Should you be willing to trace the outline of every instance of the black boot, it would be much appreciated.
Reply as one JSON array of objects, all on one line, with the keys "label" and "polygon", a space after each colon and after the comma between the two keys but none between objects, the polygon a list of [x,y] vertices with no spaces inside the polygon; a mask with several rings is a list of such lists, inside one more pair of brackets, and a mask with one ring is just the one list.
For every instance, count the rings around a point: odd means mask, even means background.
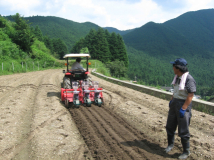
[{"label": "black boot", "polygon": [[168,135],[170,134],[167,135],[168,141],[168,145],[166,149],[165,148],[166,153],[167,153],[172,150],[172,149],[174,145],[174,135]]},{"label": "black boot", "polygon": [[183,153],[177,158],[182,159],[186,159],[190,154],[190,147],[189,138],[181,138],[181,142],[183,147]]}]

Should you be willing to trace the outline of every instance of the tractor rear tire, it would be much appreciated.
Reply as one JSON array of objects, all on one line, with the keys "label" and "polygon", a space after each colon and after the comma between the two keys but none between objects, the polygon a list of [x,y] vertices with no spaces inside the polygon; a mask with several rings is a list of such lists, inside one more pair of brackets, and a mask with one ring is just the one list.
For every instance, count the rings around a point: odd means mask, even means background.
[{"label": "tractor rear tire", "polygon": [[66,77],[64,77],[63,80],[63,88],[66,89],[71,89],[71,85],[70,78]]}]

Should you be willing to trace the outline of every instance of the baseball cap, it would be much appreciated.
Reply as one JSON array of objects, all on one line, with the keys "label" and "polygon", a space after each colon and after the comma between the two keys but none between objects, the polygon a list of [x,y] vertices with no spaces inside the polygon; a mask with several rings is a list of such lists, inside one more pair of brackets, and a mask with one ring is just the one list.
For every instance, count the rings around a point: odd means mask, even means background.
[{"label": "baseball cap", "polygon": [[182,58],[180,58],[176,59],[174,62],[170,62],[170,63],[175,65],[186,66],[187,65],[187,61],[186,60]]}]

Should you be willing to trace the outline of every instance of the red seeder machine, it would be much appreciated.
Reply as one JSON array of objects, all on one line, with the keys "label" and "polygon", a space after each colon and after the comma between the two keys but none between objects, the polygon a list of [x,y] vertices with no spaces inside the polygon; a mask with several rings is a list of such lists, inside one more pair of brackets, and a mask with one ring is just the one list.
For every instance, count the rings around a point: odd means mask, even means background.
[{"label": "red seeder machine", "polygon": [[[65,73],[65,75],[63,79],[63,84],[61,90],[61,99],[64,103],[65,101],[65,106],[68,107],[70,103],[71,104],[78,108],[82,104],[87,106],[90,107],[92,103],[96,104],[100,107],[104,102],[102,91],[103,89],[98,87],[99,86],[98,82],[94,81],[92,83],[87,75],[91,73],[88,70],[88,65],[90,65],[91,64],[87,61],[90,56],[89,54],[67,54],[62,58],[66,58],[67,60],[66,67],[67,65],[67,71],[63,70],[63,73]],[[87,63],[87,69],[85,70],[72,70],[68,68],[68,58],[70,57],[85,57],[87,58],[86,65]]]}]

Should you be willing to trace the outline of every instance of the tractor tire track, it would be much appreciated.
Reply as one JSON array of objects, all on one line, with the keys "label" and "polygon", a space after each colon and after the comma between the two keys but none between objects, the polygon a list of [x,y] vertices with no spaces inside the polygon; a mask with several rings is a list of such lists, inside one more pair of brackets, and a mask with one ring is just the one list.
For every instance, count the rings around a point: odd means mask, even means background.
[{"label": "tractor tire track", "polygon": [[[31,90],[30,95],[28,94],[29,97],[33,97],[33,99],[27,102],[30,107],[30,111],[29,112],[32,117],[34,114],[34,112],[36,97],[39,93],[39,88],[43,87],[42,84],[43,81],[46,76],[47,75],[43,75],[39,77],[39,81],[33,80],[37,82],[35,83],[37,84],[22,84],[20,85],[15,88],[14,89],[13,91],[19,90],[21,88],[25,87],[32,88],[32,92]],[[30,134],[30,133],[25,134],[27,135],[23,135],[19,138],[22,139],[21,143],[15,144],[9,148],[5,149],[0,155],[1,157],[5,157],[6,155],[10,155],[6,157],[8,157],[11,159],[13,157],[18,154],[19,151],[25,147],[27,146],[22,144],[27,144]],[[2,97],[0,101],[3,103],[9,99],[5,98],[7,97],[9,93],[8,93],[3,97]],[[24,122],[30,123],[32,123],[28,121],[26,121]],[[29,105],[32,104],[33,102],[33,105]],[[30,127],[29,130],[31,129]],[[31,82],[33,83],[33,81]],[[40,78],[41,77],[43,78]]]}]

